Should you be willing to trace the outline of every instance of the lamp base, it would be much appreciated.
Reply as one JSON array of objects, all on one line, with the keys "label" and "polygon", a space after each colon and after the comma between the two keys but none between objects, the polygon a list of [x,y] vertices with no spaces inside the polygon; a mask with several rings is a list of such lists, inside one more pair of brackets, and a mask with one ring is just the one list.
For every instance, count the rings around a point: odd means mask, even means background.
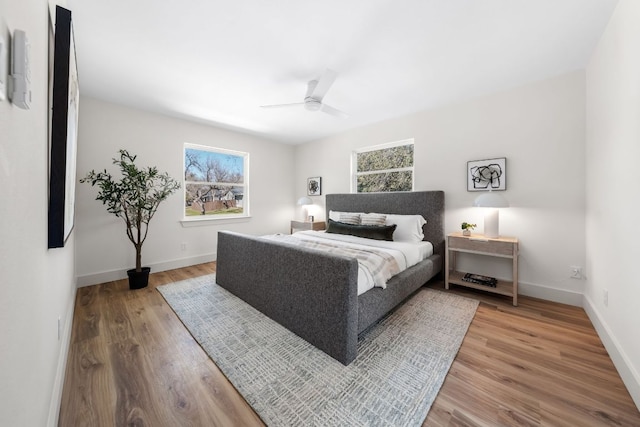
[{"label": "lamp base", "polygon": [[497,209],[490,208],[486,210],[484,220],[484,236],[491,238],[499,238],[499,210]]}]

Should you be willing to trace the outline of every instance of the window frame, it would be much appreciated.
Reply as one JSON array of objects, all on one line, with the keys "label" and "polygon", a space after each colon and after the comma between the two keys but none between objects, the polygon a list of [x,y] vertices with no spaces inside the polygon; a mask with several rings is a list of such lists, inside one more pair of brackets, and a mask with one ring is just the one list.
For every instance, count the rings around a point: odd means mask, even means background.
[{"label": "window frame", "polygon": [[[182,175],[182,217],[182,223],[195,223],[205,221],[218,221],[238,219],[245,219],[250,217],[249,186],[249,162],[250,154],[246,152],[205,145],[186,143],[183,144]],[[231,156],[241,157],[243,161],[243,183],[231,183],[221,182],[217,184],[227,184],[232,187],[243,187],[242,200],[242,206],[243,212],[239,214],[217,214],[186,216],[186,206],[187,184],[202,184],[209,181],[187,181],[185,172],[186,158],[186,153],[188,149],[202,151]],[[215,184],[213,181],[209,183]]]},{"label": "window frame", "polygon": [[[415,143],[414,138],[407,139],[369,146],[360,148],[356,150],[352,151],[351,162],[351,193],[364,194],[366,193],[358,193],[358,177],[368,175],[393,172],[411,171],[411,190],[408,191],[414,191],[415,187]],[[413,145],[413,159],[412,166],[408,167],[385,169],[380,169],[372,171],[358,172],[357,167],[358,154],[362,153],[387,149],[407,145]],[[398,192],[396,191],[383,191],[386,192]]]}]

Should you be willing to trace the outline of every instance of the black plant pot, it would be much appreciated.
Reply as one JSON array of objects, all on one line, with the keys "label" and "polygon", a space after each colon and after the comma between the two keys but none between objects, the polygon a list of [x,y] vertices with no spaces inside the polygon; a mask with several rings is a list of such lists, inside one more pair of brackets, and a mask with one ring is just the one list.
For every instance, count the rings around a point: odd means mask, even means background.
[{"label": "black plant pot", "polygon": [[142,267],[142,271],[137,273],[135,268],[127,271],[127,273],[129,280],[129,285],[130,289],[139,289],[147,287],[150,270],[150,267]]}]

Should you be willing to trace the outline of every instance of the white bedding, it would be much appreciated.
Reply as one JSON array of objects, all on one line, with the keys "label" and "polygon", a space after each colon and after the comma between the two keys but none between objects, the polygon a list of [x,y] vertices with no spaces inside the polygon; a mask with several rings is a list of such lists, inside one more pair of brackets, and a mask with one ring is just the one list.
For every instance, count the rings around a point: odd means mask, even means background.
[{"label": "white bedding", "polygon": [[[408,242],[386,241],[367,239],[349,235],[327,233],[320,231],[304,231],[289,235],[282,235],[262,236],[272,240],[284,240],[292,237],[304,240],[317,241],[325,241],[330,240],[332,244],[339,245],[343,245],[350,248],[360,248],[365,249],[373,247],[391,255],[398,262],[399,271],[403,271],[408,268],[427,258],[433,254],[433,245],[429,242],[424,241],[418,242]],[[386,283],[376,284],[374,279],[368,270],[359,263],[358,284],[358,295],[362,294],[375,286],[385,287]]]}]

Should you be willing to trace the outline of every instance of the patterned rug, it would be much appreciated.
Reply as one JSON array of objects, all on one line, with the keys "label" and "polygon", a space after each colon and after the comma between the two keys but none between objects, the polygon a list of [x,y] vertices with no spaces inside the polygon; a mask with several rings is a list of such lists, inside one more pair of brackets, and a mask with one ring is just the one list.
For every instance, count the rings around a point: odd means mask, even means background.
[{"label": "patterned rug", "polygon": [[256,310],[216,284],[214,274],[157,287],[164,297],[193,336],[268,426],[418,426],[422,424],[457,353],[478,305],[477,301],[424,287],[396,310],[359,337],[358,357],[348,366],[343,365]]}]

